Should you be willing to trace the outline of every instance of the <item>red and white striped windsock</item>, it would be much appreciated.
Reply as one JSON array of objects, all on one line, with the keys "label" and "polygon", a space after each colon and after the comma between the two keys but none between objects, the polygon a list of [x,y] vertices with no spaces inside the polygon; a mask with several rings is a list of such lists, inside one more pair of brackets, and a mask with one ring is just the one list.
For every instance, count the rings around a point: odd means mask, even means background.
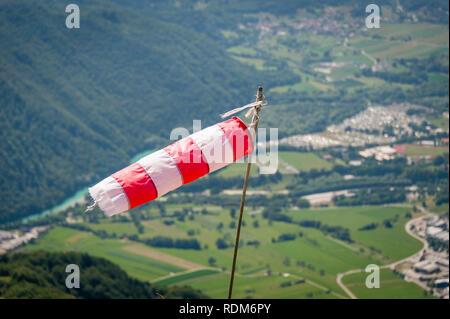
[{"label": "red and white striped windsock", "polygon": [[99,207],[109,216],[115,215],[155,199],[183,185],[193,181],[209,173],[217,170],[253,152],[253,141],[245,124],[237,116],[233,118],[206,128],[180,140],[162,149],[142,158],[135,163],[111,175],[89,189],[89,193]]}]

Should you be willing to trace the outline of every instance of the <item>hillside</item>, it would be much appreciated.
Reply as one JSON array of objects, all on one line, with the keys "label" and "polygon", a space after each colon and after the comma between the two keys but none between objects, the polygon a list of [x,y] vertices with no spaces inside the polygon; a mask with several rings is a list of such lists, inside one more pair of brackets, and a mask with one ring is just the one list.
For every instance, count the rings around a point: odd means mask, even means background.
[{"label": "hillside", "polygon": [[[73,252],[69,253],[36,251],[31,253],[18,253],[11,255],[0,255],[0,298],[85,298],[98,299],[121,298],[143,298],[148,299],[163,298],[204,298],[205,296],[200,292],[187,287],[179,288],[161,288],[130,277],[118,266],[107,260],[85,254]],[[80,269],[80,288],[67,289],[65,285],[66,277],[70,274],[65,271],[67,264],[77,264]]]},{"label": "hillside", "polygon": [[[352,1],[342,1],[345,6],[325,7],[328,3],[285,1],[280,6],[268,1],[220,1],[216,3],[199,1],[115,1],[116,5],[96,1],[78,1],[81,11],[81,29],[68,30],[65,26],[65,5],[54,1],[4,1],[0,6],[0,42],[3,50],[0,59],[0,153],[2,160],[0,167],[0,223],[9,222],[54,206],[76,192],[124,166],[134,154],[168,144],[169,131],[178,126],[190,127],[193,119],[201,119],[203,127],[219,120],[218,114],[230,107],[245,104],[250,100],[257,85],[263,84],[269,105],[260,126],[278,128],[280,138],[298,134],[324,132],[330,124],[337,124],[363,110],[369,105],[387,105],[406,102],[427,106],[435,111],[426,118],[433,123],[442,123],[441,114],[448,109],[448,15],[448,5],[444,0],[430,6],[423,1],[401,1],[406,12],[398,11],[394,1],[380,1],[388,19],[380,31],[363,32],[364,8]],[[373,67],[386,68],[381,72],[370,72]],[[419,22],[412,21],[411,13],[418,17]]]},{"label": "hillside", "polygon": [[94,1],[80,2],[82,9],[81,28],[69,30],[64,25],[66,16],[64,4],[54,1],[5,1],[0,6],[0,41],[2,48],[0,59],[0,153],[2,160],[0,167],[0,222],[17,219],[53,206],[81,187],[85,187],[121,167],[137,152],[165,144],[172,129],[179,126],[191,127],[193,118],[203,120],[203,125],[211,124],[226,107],[247,103],[262,78],[271,79],[263,72],[258,72],[228,57],[222,49],[204,35],[141,15],[138,11],[111,6],[105,7]]},{"label": "hillside", "polygon": [[[436,280],[448,278],[449,146],[449,34],[447,1],[401,0],[380,0],[381,28],[367,28],[365,6],[359,0],[281,0],[190,0],[80,0],[81,30],[68,30],[65,26],[65,5],[55,1],[3,1],[0,5],[0,156],[0,297],[122,298],[191,297],[200,296],[188,286],[214,299],[227,297],[237,227],[242,224],[232,298],[386,298],[448,298],[448,291],[433,286]],[[202,119],[202,128],[218,121],[220,112],[250,102],[257,86],[263,84],[265,99],[270,103],[262,109],[259,128],[278,128],[278,153],[271,148],[270,165],[279,165],[276,174],[261,174],[262,157],[251,167],[243,216],[238,216],[247,163],[235,163],[128,212],[108,218],[98,207],[86,213],[85,189],[107,175],[168,143],[169,132],[178,126],[190,128],[194,119]],[[69,263],[81,264],[82,291],[65,291],[63,267]],[[373,264],[381,266],[380,289],[366,289],[366,266]],[[440,271],[428,275],[421,270],[425,263]],[[46,213],[20,219],[51,207]]]}]

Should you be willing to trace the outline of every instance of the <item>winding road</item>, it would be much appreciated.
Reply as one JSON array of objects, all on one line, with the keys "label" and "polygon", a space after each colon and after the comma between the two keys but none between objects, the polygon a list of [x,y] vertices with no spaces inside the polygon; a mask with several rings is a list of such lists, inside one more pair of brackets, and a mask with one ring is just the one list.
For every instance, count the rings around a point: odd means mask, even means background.
[{"label": "winding road", "polygon": [[[425,214],[421,216],[414,219],[412,219],[405,224],[405,230],[409,235],[423,243],[423,247],[419,251],[412,255],[402,259],[390,264],[382,266],[379,268],[384,269],[388,268],[393,270],[400,264],[410,259],[418,256],[423,254],[424,250],[429,249],[429,244],[424,238],[420,237],[414,233],[411,229],[411,224],[419,220],[422,220],[426,218],[435,216],[436,215],[427,211],[422,207],[418,208]],[[350,298],[355,299],[359,299],[343,284],[342,279],[344,276],[356,273],[363,272],[363,269],[354,269],[346,272],[338,274],[336,280],[337,284],[343,289]],[[416,282],[414,282],[426,290],[427,288],[425,284],[422,285]]]}]

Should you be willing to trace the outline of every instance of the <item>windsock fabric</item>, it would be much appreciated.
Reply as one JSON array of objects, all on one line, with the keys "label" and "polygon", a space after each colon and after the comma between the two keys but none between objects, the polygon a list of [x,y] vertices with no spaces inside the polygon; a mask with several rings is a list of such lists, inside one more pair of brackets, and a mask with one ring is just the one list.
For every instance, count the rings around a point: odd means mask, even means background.
[{"label": "windsock fabric", "polygon": [[99,207],[109,216],[115,215],[155,199],[183,185],[193,181],[209,173],[217,170],[253,152],[253,141],[245,124],[237,116],[225,121],[214,125],[197,132],[143,158],[106,178],[89,189],[89,193]]}]

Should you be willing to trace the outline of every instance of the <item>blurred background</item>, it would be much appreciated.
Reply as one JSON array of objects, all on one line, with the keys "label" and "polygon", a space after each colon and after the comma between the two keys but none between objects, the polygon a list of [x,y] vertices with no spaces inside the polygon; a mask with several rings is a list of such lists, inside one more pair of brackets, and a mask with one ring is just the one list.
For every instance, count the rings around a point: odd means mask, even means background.
[{"label": "blurred background", "polygon": [[[99,211],[83,213],[88,202],[87,187],[136,160],[168,144],[171,130],[181,126],[191,129],[194,118],[202,121],[203,128],[220,121],[219,114],[252,101],[257,87],[262,84],[268,105],[262,112],[260,127],[279,128],[279,166],[276,174],[262,175],[255,164],[250,176],[233,297],[244,298],[448,298],[449,27],[448,1],[400,0],[378,0],[370,11],[365,1],[255,1],[251,0],[191,1],[80,0],[75,3],[79,11],[79,27],[70,28],[76,20],[64,1],[1,1],[0,10],[0,298],[226,298],[245,164],[234,164],[179,189],[162,198],[118,216],[107,218]],[[66,264],[79,264],[82,287],[70,289],[65,286]],[[380,288],[367,288],[365,267],[370,264],[379,265]]]}]

